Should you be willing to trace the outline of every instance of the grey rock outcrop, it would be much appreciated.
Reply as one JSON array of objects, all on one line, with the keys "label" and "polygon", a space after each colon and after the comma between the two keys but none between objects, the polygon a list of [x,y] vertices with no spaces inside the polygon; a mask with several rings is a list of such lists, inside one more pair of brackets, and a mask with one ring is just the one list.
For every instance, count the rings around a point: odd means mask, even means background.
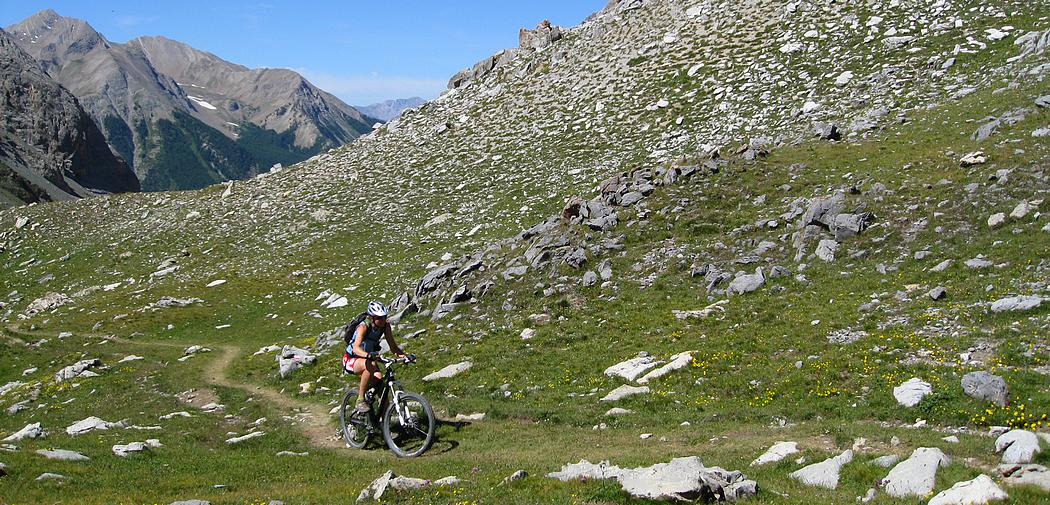
[{"label": "grey rock outcrop", "polygon": [[519,30],[519,48],[524,49],[538,50],[544,49],[561,39],[562,35],[562,31],[560,27],[551,24],[549,20],[544,20],[534,29],[530,30],[523,28]]},{"label": "grey rock outcrop", "polygon": [[1000,406],[1006,406],[1008,401],[1009,391],[1006,381],[1001,377],[990,373],[986,371],[979,371],[975,372],[970,372],[964,375],[961,381],[962,388],[967,395],[974,398],[994,403]]},{"label": "grey rock outcrop", "polygon": [[743,294],[755,291],[762,287],[767,282],[763,270],[760,266],[754,274],[746,274],[735,277],[730,283],[728,289],[729,293],[739,294]]},{"label": "grey rock outcrop", "polygon": [[990,307],[993,312],[1017,312],[1030,310],[1039,307],[1043,301],[1043,297],[1036,295],[1021,295],[1002,298],[993,302]]},{"label": "grey rock outcrop", "polygon": [[[3,112],[0,116],[0,144],[5,146],[0,152],[0,190],[25,203],[49,200],[60,200],[108,193],[138,191],[141,185],[126,162],[111,151],[99,127],[70,92],[47,74],[33,57],[25,52],[7,32],[0,30],[0,101],[3,105]],[[0,208],[13,204],[0,199]]]},{"label": "grey rock outcrop", "polygon": [[304,365],[310,365],[315,363],[317,358],[315,355],[301,348],[285,345],[276,357],[281,378],[285,378]]}]

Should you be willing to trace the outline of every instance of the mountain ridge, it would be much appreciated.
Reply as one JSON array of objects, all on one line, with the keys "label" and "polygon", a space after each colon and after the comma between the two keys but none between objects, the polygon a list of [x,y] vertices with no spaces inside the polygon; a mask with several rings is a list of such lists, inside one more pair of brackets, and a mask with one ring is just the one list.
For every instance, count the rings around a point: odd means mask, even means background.
[{"label": "mountain ridge", "polygon": [[427,101],[419,97],[412,97],[408,98],[392,99],[365,106],[355,106],[358,110],[367,115],[383,121],[389,121],[399,116],[404,110],[417,107],[425,103]]},{"label": "mountain ridge", "polygon": [[[371,130],[372,121],[332,95],[318,89],[296,73],[287,70],[249,69],[169,39],[144,37],[122,44],[112,43],[83,20],[62,17],[49,8],[9,27],[16,41],[58,81],[68,86],[99,124],[113,148],[129,161],[147,190],[196,188],[230,179],[241,179],[268,170],[273,163],[291,163],[347,142]],[[211,90],[190,82],[179,83],[177,78],[187,79],[188,64],[196,76],[211,76],[207,83],[219,87]],[[218,139],[210,131],[223,135],[227,140]]]}]

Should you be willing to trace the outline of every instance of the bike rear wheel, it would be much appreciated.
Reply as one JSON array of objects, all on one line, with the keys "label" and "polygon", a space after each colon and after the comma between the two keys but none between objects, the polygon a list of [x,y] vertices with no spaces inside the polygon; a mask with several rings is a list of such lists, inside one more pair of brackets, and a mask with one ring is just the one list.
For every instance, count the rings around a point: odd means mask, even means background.
[{"label": "bike rear wheel", "polygon": [[356,388],[347,393],[343,399],[340,410],[341,431],[344,441],[350,446],[354,448],[360,449],[365,447],[369,440],[370,434],[367,423],[369,414],[359,414],[355,413],[356,403],[358,395]]},{"label": "bike rear wheel", "polygon": [[[391,401],[385,410],[382,421],[384,439],[391,450],[399,457],[415,457],[420,455],[428,449],[433,442],[436,425],[436,420],[431,406],[427,400],[420,395],[413,393],[401,393],[399,402]],[[397,403],[401,403],[403,418],[397,411]]]}]

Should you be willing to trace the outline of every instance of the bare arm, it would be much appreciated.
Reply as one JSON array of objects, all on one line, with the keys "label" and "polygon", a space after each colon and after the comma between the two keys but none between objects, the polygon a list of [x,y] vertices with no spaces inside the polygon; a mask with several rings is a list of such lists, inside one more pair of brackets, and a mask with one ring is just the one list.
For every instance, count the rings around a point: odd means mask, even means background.
[{"label": "bare arm", "polygon": [[400,348],[394,340],[391,327],[389,323],[385,327],[385,337],[389,346],[391,350],[396,355],[400,357],[404,357],[405,355],[404,351]]},{"label": "bare arm", "polygon": [[352,345],[354,353],[356,357],[367,357],[368,353],[361,348],[361,346],[366,330],[364,326],[360,325],[355,329],[355,334]]}]

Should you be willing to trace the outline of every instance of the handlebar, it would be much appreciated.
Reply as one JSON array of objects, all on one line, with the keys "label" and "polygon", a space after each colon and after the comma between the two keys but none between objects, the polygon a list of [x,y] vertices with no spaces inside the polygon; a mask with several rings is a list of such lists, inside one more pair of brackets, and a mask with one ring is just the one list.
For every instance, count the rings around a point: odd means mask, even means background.
[{"label": "handlebar", "polygon": [[367,359],[379,362],[384,364],[407,363],[411,363],[416,361],[416,356],[410,354],[403,358],[397,358],[395,359],[385,358],[381,356],[371,357],[365,358]]}]

